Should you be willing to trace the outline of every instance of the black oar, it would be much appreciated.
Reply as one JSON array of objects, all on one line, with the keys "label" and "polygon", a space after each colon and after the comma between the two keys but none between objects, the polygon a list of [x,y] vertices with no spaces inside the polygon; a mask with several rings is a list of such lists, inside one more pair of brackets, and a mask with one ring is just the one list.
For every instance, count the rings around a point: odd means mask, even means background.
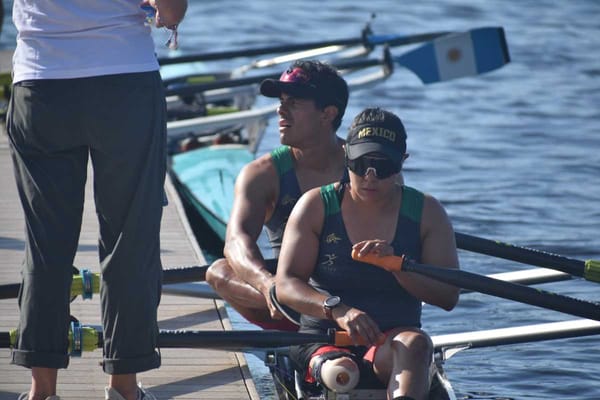
[{"label": "black oar", "polygon": [[462,270],[452,269],[417,263],[404,257],[394,256],[380,257],[370,254],[359,258],[354,251],[352,257],[358,260],[378,266],[390,271],[398,271],[413,272],[458,287],[502,298],[536,306],[576,316],[600,321],[600,304],[590,302],[517,284],[507,282]]},{"label": "black oar", "polygon": [[[569,279],[570,275],[557,272],[551,273],[542,269],[532,269],[528,270],[511,272],[492,275],[493,278],[525,285],[533,285],[542,283],[553,282]],[[209,265],[195,266],[174,267],[164,270],[163,275],[163,282],[165,285],[182,283],[197,282],[204,282],[207,270]],[[209,286],[200,288],[195,286],[179,287],[163,286],[163,292],[167,294],[183,295],[202,298],[220,298]],[[0,299],[17,298],[20,285],[18,283],[0,285]],[[80,275],[75,275],[73,279],[73,283],[71,294],[74,297],[82,294],[83,290],[82,279]],[[92,277],[92,293],[99,293],[99,274],[95,273]],[[266,263],[274,263],[277,259],[267,259]]]},{"label": "black oar", "polygon": [[584,278],[589,281],[600,282],[600,261],[592,260],[588,260],[584,261],[570,258],[555,254],[502,242],[456,232],[455,235],[458,248],[479,253],[537,266],[554,269],[576,276]]},{"label": "black oar", "polygon": [[[261,348],[272,348],[313,343],[324,343],[341,346],[353,345],[352,341],[346,332],[342,331],[338,332],[332,329],[326,333],[320,334],[262,330],[218,331],[209,331],[161,330],[158,339],[158,345],[162,348],[200,348],[230,351],[240,351]],[[73,331],[74,329],[81,345],[77,352],[86,351],[91,351],[103,345],[102,331],[93,327],[83,326],[72,326],[69,335],[69,343],[72,343]],[[16,337],[16,330],[9,332],[0,332],[0,348],[8,348],[14,345]]]},{"label": "black oar", "polygon": [[[245,351],[253,349],[266,349],[314,343],[324,343],[341,346],[345,346],[353,344],[346,332],[335,332],[331,330],[322,334],[261,330],[221,331],[210,331],[160,330],[158,340],[159,346],[163,348],[200,348],[229,351]],[[586,320],[575,320],[480,331],[464,332],[431,337],[436,350],[459,347],[475,348],[569,338],[600,334],[600,324],[594,321]],[[103,345],[103,335],[99,328],[85,326],[77,327],[81,341],[81,351],[91,351]],[[16,338],[16,330],[8,332],[0,332],[0,348],[9,348],[14,346]],[[69,347],[71,347],[73,331],[69,331]]]},{"label": "black oar", "polygon": [[385,44],[392,46],[397,46],[413,44],[424,42],[449,34],[450,32],[444,31],[429,33],[409,35],[373,35],[366,29],[360,37],[290,44],[281,44],[263,47],[234,50],[179,56],[167,58],[159,58],[159,65],[165,65],[183,63],[209,61],[219,60],[242,57],[252,57],[260,55],[279,53],[292,52],[326,47],[331,46],[352,46],[363,45],[368,48],[378,45]]}]

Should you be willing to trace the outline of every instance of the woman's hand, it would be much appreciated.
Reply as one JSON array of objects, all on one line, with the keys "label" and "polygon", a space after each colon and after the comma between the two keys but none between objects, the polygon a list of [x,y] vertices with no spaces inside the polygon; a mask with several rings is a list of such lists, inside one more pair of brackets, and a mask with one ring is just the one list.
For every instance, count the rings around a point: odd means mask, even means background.
[{"label": "woman's hand", "polygon": [[349,307],[343,304],[333,309],[332,317],[338,326],[347,332],[350,336],[355,345],[374,345],[380,343],[385,337],[373,319],[364,312],[358,309]]},{"label": "woman's hand", "polygon": [[358,256],[362,257],[367,254],[371,253],[376,255],[380,257],[389,256],[394,254],[394,250],[392,246],[383,240],[377,239],[372,239],[359,242],[353,245],[352,250],[358,252]]}]

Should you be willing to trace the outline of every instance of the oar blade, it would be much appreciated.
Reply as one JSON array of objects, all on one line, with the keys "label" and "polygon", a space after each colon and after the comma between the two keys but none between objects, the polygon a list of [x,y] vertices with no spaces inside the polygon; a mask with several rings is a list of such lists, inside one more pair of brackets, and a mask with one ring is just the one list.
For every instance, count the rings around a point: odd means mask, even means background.
[{"label": "oar blade", "polygon": [[426,84],[450,80],[463,77],[479,75],[502,67],[510,61],[503,27],[487,27],[471,30],[466,32],[446,35],[395,58],[394,61],[412,71]]}]

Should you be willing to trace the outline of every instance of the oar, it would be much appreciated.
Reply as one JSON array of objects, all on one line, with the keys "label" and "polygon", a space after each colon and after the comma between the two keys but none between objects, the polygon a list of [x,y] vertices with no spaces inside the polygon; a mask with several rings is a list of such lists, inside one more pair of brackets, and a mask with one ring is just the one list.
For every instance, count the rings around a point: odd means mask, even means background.
[{"label": "oar", "polygon": [[[209,265],[201,266],[188,266],[171,268],[163,271],[163,284],[171,284],[187,282],[205,281],[206,273]],[[82,269],[78,275],[73,275],[73,279],[71,289],[71,297],[75,297],[81,295],[85,298],[91,298],[92,294],[99,292],[100,282],[100,273],[93,273],[86,269]],[[20,283],[7,284],[0,285],[0,299],[17,298],[20,287]]]},{"label": "oar", "polygon": [[[456,33],[439,38],[416,49],[408,51],[399,56],[392,56],[387,48],[382,59],[367,59],[336,63],[336,68],[343,70],[348,69],[353,70],[360,69],[381,65],[385,65],[391,68],[396,64],[407,68],[413,72],[426,84],[445,81],[458,78],[478,75],[501,67],[510,61],[507,49],[503,28],[498,27],[480,28],[460,33]],[[276,79],[280,73],[275,73],[242,78],[179,86],[166,89],[166,94],[183,96],[190,95],[209,90],[242,86],[258,83],[265,79]]]},{"label": "oar", "polygon": [[570,258],[546,252],[502,242],[456,232],[455,235],[458,248],[474,252],[537,266],[554,269],[595,282],[600,282],[600,261],[596,260],[588,260],[584,261]]},{"label": "oar", "polygon": [[[209,265],[195,266],[172,267],[163,271],[163,293],[182,296],[188,296],[202,298],[216,299],[220,298],[211,287],[206,284],[200,286],[191,282],[204,282],[206,273]],[[533,269],[494,274],[489,276],[495,279],[526,285],[531,285],[565,280],[570,279],[570,275],[542,268]],[[0,285],[0,299],[16,298],[20,287],[19,283],[8,284]],[[74,275],[71,296],[74,297],[83,294],[83,279],[81,275]],[[100,276],[97,272],[91,275],[92,283],[92,293],[98,293]],[[268,259],[267,262],[274,262],[276,259]]]},{"label": "oar", "polygon": [[[211,90],[237,87],[250,85],[259,83],[266,79],[277,79],[281,75],[280,71],[276,73],[270,73],[241,78],[214,80],[209,79],[200,83],[185,83],[179,78],[166,82],[165,94],[168,96],[187,96]],[[368,59],[342,62],[335,65],[339,70],[353,70],[362,69],[374,66],[384,65],[386,61],[385,57],[384,59]]]},{"label": "oar", "polygon": [[417,263],[402,256],[392,256],[380,257],[370,253],[362,257],[358,257],[358,252],[353,250],[352,257],[357,260],[368,263],[385,269],[389,271],[398,271],[413,272],[458,287],[494,296],[528,304],[581,317],[600,321],[600,304],[590,302],[521,285],[495,279],[462,270],[452,269]]},{"label": "oar", "polygon": [[[158,340],[159,346],[163,348],[199,348],[229,351],[245,351],[253,349],[266,349],[314,343],[325,343],[340,346],[353,345],[352,341],[346,332],[330,330],[326,333],[320,334],[265,330],[214,331],[208,330],[191,331],[179,330],[160,330]],[[489,330],[457,333],[433,336],[432,340],[437,351],[453,348],[475,348],[578,337],[600,334],[600,322],[588,320],[566,321]],[[103,345],[103,336],[100,328],[72,324],[69,334],[69,351],[72,351],[73,331],[80,342],[79,348],[75,350],[76,354],[86,351],[92,351]],[[0,332],[0,348],[11,348],[16,342],[16,329],[9,332]]]},{"label": "oar", "polygon": [[432,340],[436,349],[441,350],[456,348],[476,348],[551,340],[587,336],[600,334],[600,322],[584,319],[556,322],[487,330],[475,331],[433,336]]},{"label": "oar", "polygon": [[372,47],[377,45],[386,44],[393,46],[397,46],[413,44],[425,42],[450,33],[446,31],[409,35],[376,35],[370,34],[369,30],[365,30],[360,37],[300,43],[283,44],[254,48],[205,53],[164,58],[158,59],[160,65],[165,65],[183,63],[209,61],[243,57],[251,57],[261,55],[279,53],[292,52],[334,46],[348,46],[363,45],[366,47]]},{"label": "oar", "polygon": [[[347,346],[353,344],[352,340],[345,331],[336,331],[331,329],[327,333],[319,334],[264,330],[213,331],[207,330],[196,331],[174,330],[160,330],[157,344],[162,348],[199,348],[230,351],[241,351],[260,348],[272,348],[313,343],[325,343],[340,346]],[[91,351],[103,345],[102,329],[88,326],[81,326],[76,323],[71,325],[69,333],[69,350],[76,355],[84,351]],[[6,348],[13,347],[16,342],[16,329],[9,332],[0,332],[0,348]],[[73,336],[77,338],[77,344],[72,351]]]}]

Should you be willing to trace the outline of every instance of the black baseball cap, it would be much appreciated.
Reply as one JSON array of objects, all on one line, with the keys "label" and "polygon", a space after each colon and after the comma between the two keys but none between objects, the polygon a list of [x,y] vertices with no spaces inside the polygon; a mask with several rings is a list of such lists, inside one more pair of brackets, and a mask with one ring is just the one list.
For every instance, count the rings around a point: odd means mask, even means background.
[{"label": "black baseball cap", "polygon": [[283,72],[278,80],[274,79],[267,79],[262,82],[260,86],[260,90],[261,94],[267,97],[279,98],[283,92],[284,93],[300,98],[308,98],[313,99],[318,102],[321,106],[334,105],[338,108],[340,116],[344,114],[347,104],[349,95],[346,81],[340,76],[335,68],[327,64],[318,61],[304,60],[294,62],[287,70]]},{"label": "black baseball cap", "polygon": [[346,155],[349,160],[353,160],[369,153],[380,153],[385,155],[394,161],[402,162],[406,149],[406,140],[407,136],[404,126],[399,117],[389,111],[378,108],[367,108],[356,116],[350,128],[346,141]]}]

